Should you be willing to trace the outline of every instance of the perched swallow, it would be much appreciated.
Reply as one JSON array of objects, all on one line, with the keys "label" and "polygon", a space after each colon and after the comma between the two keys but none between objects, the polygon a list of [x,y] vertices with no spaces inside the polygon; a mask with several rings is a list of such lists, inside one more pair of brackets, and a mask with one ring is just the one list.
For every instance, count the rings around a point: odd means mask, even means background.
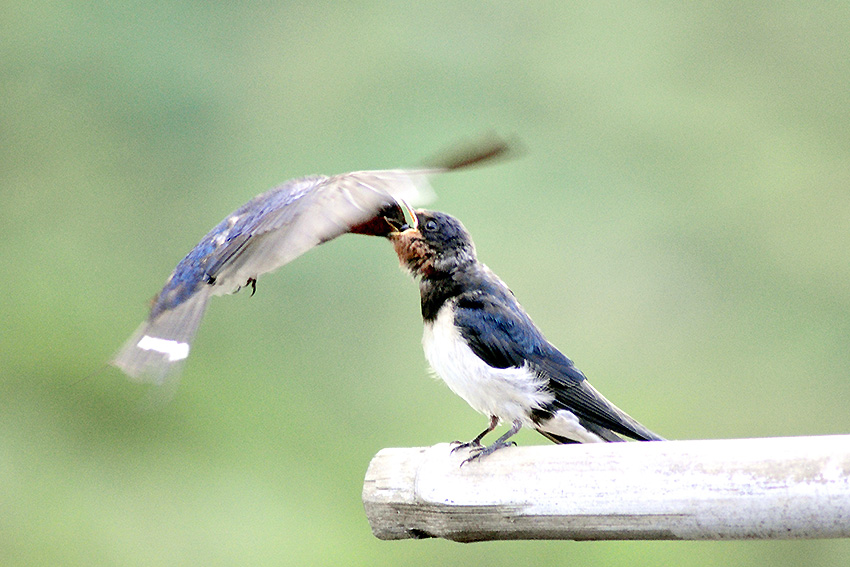
[{"label": "perched swallow", "polygon": [[189,354],[192,341],[211,296],[232,293],[248,285],[255,291],[257,278],[286,264],[316,246],[346,233],[385,236],[389,228],[382,215],[388,211],[403,218],[409,208],[404,202],[423,202],[430,198],[431,190],[427,180],[432,175],[469,166],[499,156],[507,150],[507,144],[493,138],[487,143],[454,150],[434,166],[426,168],[352,172],[329,177],[316,175],[292,180],[259,195],[229,215],[208,233],[178,264],[154,301],[149,316],[110,362],[133,378],[160,383],[168,376],[176,373]]},{"label": "perched swallow", "polygon": [[[543,335],[503,281],[478,260],[470,234],[458,220],[448,214],[417,209],[414,224],[398,215],[385,218],[392,228],[388,234],[403,267],[419,280],[424,327],[423,344],[426,357],[434,371],[457,394],[478,411],[490,417],[489,426],[474,439],[457,447],[471,449],[472,454],[465,462],[483,457],[513,443],[508,440],[524,426],[531,427],[556,443],[624,441],[620,435],[643,441],[664,440],[611,403],[589,384],[584,374]],[[481,445],[482,439],[502,422],[510,423],[510,430],[489,446]]]}]

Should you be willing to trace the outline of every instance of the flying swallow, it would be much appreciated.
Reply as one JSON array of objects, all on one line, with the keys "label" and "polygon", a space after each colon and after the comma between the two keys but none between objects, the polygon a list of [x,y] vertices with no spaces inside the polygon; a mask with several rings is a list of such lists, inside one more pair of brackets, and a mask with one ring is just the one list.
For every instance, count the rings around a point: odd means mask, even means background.
[{"label": "flying swallow", "polygon": [[[583,373],[543,335],[503,281],[478,259],[471,236],[457,219],[445,213],[417,209],[415,222],[411,223],[398,214],[385,217],[392,228],[387,232],[402,265],[419,281],[424,328],[423,343],[426,358],[437,375],[475,410],[489,417],[489,426],[474,439],[455,448],[471,448],[471,455],[465,462],[483,457],[513,443],[508,440],[523,427],[531,427],[556,443],[624,441],[621,436],[644,441],[663,440],[610,402],[591,386]],[[510,429],[489,446],[482,445],[481,440],[502,422],[510,423]]]},{"label": "flying swallow", "polygon": [[134,379],[160,383],[177,372],[189,354],[192,342],[211,297],[235,292],[248,285],[255,291],[257,278],[286,264],[316,246],[346,233],[386,236],[388,226],[382,215],[387,210],[401,217],[413,215],[406,203],[428,201],[433,193],[427,181],[430,176],[475,164],[503,154],[508,149],[504,142],[494,139],[486,143],[455,150],[445,156],[438,165],[417,169],[401,169],[353,172],[332,176],[315,175],[289,181],[255,197],[222,220],[179,262],[153,303],[148,317],[110,362]]}]

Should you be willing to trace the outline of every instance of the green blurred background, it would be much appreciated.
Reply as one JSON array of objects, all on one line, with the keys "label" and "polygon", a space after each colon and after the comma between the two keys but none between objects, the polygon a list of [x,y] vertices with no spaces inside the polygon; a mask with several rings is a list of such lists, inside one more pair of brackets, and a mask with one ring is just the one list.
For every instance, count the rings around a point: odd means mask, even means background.
[{"label": "green blurred background", "polygon": [[[2,283],[0,353],[0,564],[5,565],[616,565],[843,565],[850,561],[848,541],[752,542],[522,542],[463,545],[442,541],[381,542],[372,537],[360,501],[363,473],[381,447],[426,445],[475,435],[487,421],[428,375],[421,350],[418,293],[384,240],[348,236],[327,244],[259,282],[258,292],[214,300],[172,401],[149,408],[146,389],[103,365],[137,326],[172,268],[209,228],[247,199],[281,181],[302,175],[413,165],[460,140],[492,130],[521,141],[525,153],[520,159],[436,179],[437,208],[459,216],[473,233],[482,259],[506,280],[551,340],[573,358],[601,391],[648,426],[671,439],[827,434],[848,432],[850,303],[850,7],[847,3],[569,4],[563,2],[357,3],[35,2],[4,5],[0,40],[0,186]],[[543,443],[542,437],[523,432],[520,443]]]}]

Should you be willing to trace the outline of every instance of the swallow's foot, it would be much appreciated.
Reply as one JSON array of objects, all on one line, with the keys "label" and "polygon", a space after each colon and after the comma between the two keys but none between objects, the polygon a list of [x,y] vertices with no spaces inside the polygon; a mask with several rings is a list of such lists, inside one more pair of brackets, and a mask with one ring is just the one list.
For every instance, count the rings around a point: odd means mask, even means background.
[{"label": "swallow's foot", "polygon": [[451,452],[453,453],[459,450],[468,448],[475,450],[482,448],[481,440],[489,433],[495,429],[499,422],[499,418],[495,416],[490,416],[490,419],[488,427],[472,440],[468,442],[454,441],[451,443],[456,446],[453,447]]},{"label": "swallow's foot", "polygon": [[485,447],[480,445],[471,449],[471,455],[462,462],[461,466],[470,462],[481,459],[500,449],[512,446],[516,446],[516,443],[511,441],[503,441],[499,440],[490,445]]},{"label": "swallow's foot", "polygon": [[[484,432],[470,444],[479,443],[471,448],[471,455],[461,463],[461,466],[469,462],[481,459],[500,449],[511,446],[517,445],[509,439],[521,429],[523,423],[519,420],[515,420],[512,425],[511,429],[503,435],[491,445],[485,447],[480,445],[480,440],[488,431]],[[494,427],[495,417],[490,423]]]},{"label": "swallow's foot", "polygon": [[472,440],[467,442],[463,442],[458,440],[451,442],[452,447],[451,452],[452,453],[468,448],[474,450],[483,448],[483,447],[478,438]]}]

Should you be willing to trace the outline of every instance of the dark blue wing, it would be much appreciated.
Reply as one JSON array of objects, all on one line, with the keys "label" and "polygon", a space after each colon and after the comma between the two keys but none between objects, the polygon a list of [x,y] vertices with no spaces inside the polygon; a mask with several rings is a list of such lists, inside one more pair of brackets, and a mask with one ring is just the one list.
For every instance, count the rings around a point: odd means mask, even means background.
[{"label": "dark blue wing", "polygon": [[[462,336],[476,355],[491,366],[501,368],[525,366],[546,380],[547,386],[554,396],[552,407],[540,409],[550,412],[565,409],[592,424],[633,438],[646,440],[659,438],[611,403],[590,385],[581,371],[545,338],[513,296],[500,291],[494,282],[490,282],[474,291],[459,296],[457,300],[454,321]],[[481,291],[489,287],[489,292]]]},{"label": "dark blue wing", "polygon": [[550,377],[554,375],[563,380],[579,383],[586,378],[569,359],[548,342],[524,310],[509,292],[505,294],[497,285],[483,286],[479,284],[476,290],[459,296],[456,303],[455,324],[476,355],[491,366],[499,368],[531,366]]}]

